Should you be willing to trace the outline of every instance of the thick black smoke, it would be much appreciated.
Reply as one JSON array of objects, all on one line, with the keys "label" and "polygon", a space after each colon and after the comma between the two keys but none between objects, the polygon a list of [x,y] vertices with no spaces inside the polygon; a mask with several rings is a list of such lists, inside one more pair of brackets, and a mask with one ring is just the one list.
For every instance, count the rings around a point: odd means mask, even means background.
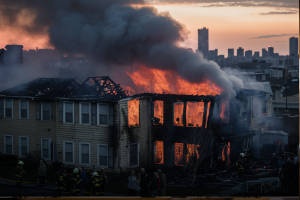
[{"label": "thick black smoke", "polygon": [[128,5],[131,3],[143,3],[136,0],[87,0],[48,0],[44,1],[36,0],[2,0],[0,7],[1,16],[5,16],[3,19],[5,23],[9,23],[17,25],[18,11],[29,11],[33,17],[33,19],[30,24],[22,24],[23,29],[33,34],[43,32],[49,34],[51,44],[59,51],[70,54],[82,54],[98,62],[112,67],[117,66],[113,70],[125,71],[128,66],[139,63],[152,67],[163,69],[170,69],[176,71],[185,79],[192,82],[200,82],[208,79],[214,82],[219,86],[223,88],[226,94],[234,94],[234,88],[240,86],[240,80],[223,72],[216,63],[205,60],[200,55],[195,53],[188,49],[178,47],[176,43],[183,39],[184,27],[166,14],[160,14],[154,8],[136,7]]}]

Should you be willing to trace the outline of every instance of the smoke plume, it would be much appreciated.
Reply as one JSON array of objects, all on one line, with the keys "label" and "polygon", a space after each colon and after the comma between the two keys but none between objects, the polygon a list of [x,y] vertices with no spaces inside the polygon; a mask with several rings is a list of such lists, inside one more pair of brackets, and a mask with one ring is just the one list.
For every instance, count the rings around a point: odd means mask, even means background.
[{"label": "smoke plume", "polygon": [[[155,68],[173,70],[177,72],[185,79],[192,82],[200,82],[209,79],[219,86],[222,87],[226,94],[233,95],[236,87],[240,87],[241,81],[237,78],[227,74],[214,62],[203,59],[202,55],[195,53],[189,49],[178,47],[177,42],[183,40],[185,31],[183,26],[166,13],[160,13],[155,9],[151,7],[133,6],[132,3],[144,3],[137,0],[63,0],[46,0],[42,1],[36,0],[1,0],[0,9],[0,16],[3,20],[0,26],[6,25],[15,26],[31,34],[39,34],[44,33],[49,35],[50,43],[59,51],[65,54],[72,55],[83,55],[92,60],[100,64],[96,67],[109,66],[109,71],[125,72],[134,65],[140,64]],[[22,17],[27,20],[20,19]],[[84,68],[81,70],[88,70]]]}]

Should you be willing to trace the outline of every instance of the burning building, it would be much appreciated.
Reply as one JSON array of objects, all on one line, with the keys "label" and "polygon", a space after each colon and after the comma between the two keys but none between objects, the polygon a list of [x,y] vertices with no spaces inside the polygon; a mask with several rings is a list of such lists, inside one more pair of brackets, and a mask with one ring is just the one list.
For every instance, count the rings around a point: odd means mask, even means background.
[{"label": "burning building", "polygon": [[152,166],[156,165],[169,167],[178,166],[185,166],[200,159],[204,160],[211,156],[213,135],[211,128],[211,115],[213,108],[215,97],[210,95],[204,96],[163,94],[145,93],[132,96],[119,101],[120,121],[119,136],[120,167],[124,168],[140,166]]}]

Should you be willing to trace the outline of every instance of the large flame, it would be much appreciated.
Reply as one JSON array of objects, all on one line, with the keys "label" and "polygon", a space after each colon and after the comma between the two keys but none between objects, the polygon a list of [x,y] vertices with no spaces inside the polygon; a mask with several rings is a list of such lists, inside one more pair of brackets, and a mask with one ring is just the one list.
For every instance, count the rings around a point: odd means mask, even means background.
[{"label": "large flame", "polygon": [[136,92],[134,93],[143,92],[160,93],[175,94],[198,95],[219,95],[222,91],[222,89],[209,80],[197,83],[192,83],[182,78],[179,74],[175,72],[170,70],[166,70],[151,68],[141,66],[131,73],[127,72],[127,74],[135,85],[135,88],[130,88],[126,87],[129,91],[129,93]]}]

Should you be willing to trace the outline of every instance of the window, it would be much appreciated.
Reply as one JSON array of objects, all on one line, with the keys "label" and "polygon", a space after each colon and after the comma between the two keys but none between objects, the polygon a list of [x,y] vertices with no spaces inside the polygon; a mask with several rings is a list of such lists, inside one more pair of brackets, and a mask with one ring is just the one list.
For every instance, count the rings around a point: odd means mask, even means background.
[{"label": "window", "polygon": [[64,102],[64,113],[63,111],[64,115],[64,122],[67,123],[73,123],[74,119],[74,114],[73,116],[74,110],[74,106],[72,102]]},{"label": "window", "polygon": [[29,137],[25,136],[20,136],[19,139],[19,156],[22,157],[27,156],[29,152]]},{"label": "window", "polygon": [[182,102],[177,102],[173,104],[173,121],[175,126],[183,126],[183,115],[184,103]]},{"label": "window", "polygon": [[12,154],[13,152],[13,136],[9,135],[5,135],[4,138],[4,153],[8,154]]},{"label": "window", "polygon": [[29,117],[29,102],[27,101],[21,100],[19,106],[19,118],[22,119],[28,119]]},{"label": "window", "polygon": [[74,161],[74,146],[73,142],[64,142],[64,149],[63,147],[64,153],[64,158],[63,158],[65,162],[69,163],[73,163]]},{"label": "window", "polygon": [[110,105],[106,104],[98,104],[98,124],[101,125],[111,125],[113,123],[112,114],[112,107]]},{"label": "window", "polygon": [[139,101],[138,99],[135,99],[128,101],[128,125],[129,127],[134,126],[132,127],[139,126]]},{"label": "window", "polygon": [[208,102],[207,104],[206,117],[206,122],[205,127],[206,129],[208,125],[208,121],[210,112],[210,108],[211,102]]},{"label": "window", "polygon": [[99,165],[104,167],[108,167],[108,145],[104,144],[100,144],[102,145],[98,145],[98,161]]},{"label": "window", "polygon": [[204,106],[204,102],[187,102],[186,105],[186,125],[190,127],[202,127],[203,119]]},{"label": "window", "polygon": [[47,138],[42,138],[41,141],[41,158],[45,159],[46,160],[51,160],[51,139]]},{"label": "window", "polygon": [[86,143],[80,143],[79,146],[79,158],[80,164],[89,164],[90,162],[90,144]]},{"label": "window", "polygon": [[51,104],[49,103],[41,103],[41,120],[50,120],[51,118]]},{"label": "window", "polygon": [[163,141],[156,141],[154,147],[154,163],[157,164],[164,164],[164,145]]},{"label": "window", "polygon": [[164,102],[161,100],[158,100],[154,101],[154,116],[153,125],[162,125],[164,122]]},{"label": "window", "polygon": [[184,152],[183,154],[184,148],[184,144],[182,143],[174,143],[174,164],[177,166],[183,166],[184,164]]},{"label": "window", "polygon": [[200,158],[200,154],[199,151],[200,145],[194,144],[186,144],[186,150],[187,148],[186,155],[186,161],[187,163],[191,162],[189,163],[194,163],[196,160]]},{"label": "window", "polygon": [[14,118],[13,117],[13,100],[11,99],[6,99],[5,102],[5,107],[4,112],[5,118],[10,119]]},{"label": "window", "polygon": [[83,124],[90,124],[91,116],[91,112],[90,103],[80,103],[80,123]]},{"label": "window", "polygon": [[132,143],[131,145],[130,143],[129,150],[129,162],[130,166],[138,166],[139,161],[138,150],[138,144],[136,143]]}]

